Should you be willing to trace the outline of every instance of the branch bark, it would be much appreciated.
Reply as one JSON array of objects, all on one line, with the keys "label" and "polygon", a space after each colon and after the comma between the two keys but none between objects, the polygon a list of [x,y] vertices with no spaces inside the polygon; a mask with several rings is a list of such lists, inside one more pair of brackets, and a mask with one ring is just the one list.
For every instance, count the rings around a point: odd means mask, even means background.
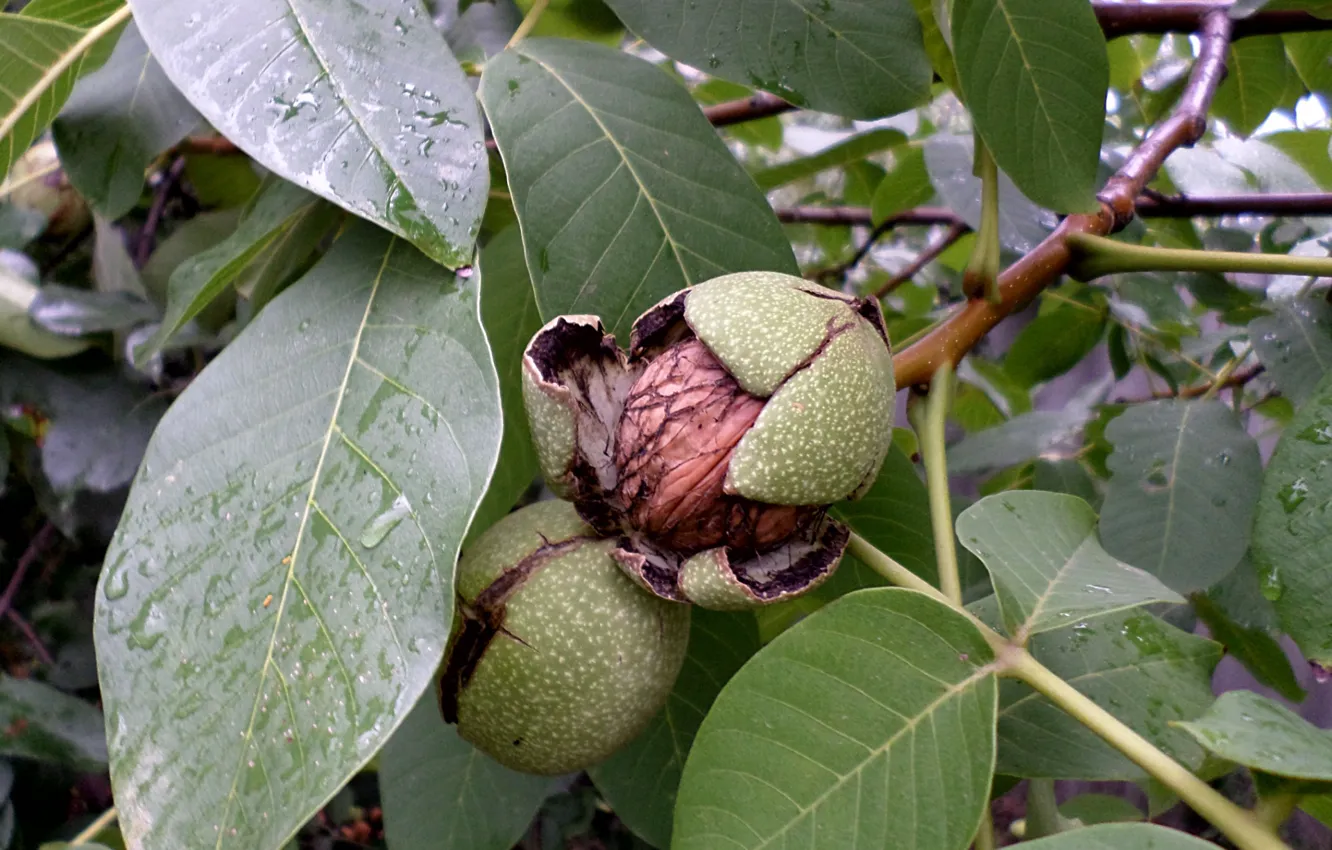
[{"label": "branch bark", "polygon": [[1134,213],[1134,202],[1169,154],[1180,147],[1195,143],[1205,131],[1207,114],[1213,96],[1225,73],[1225,61],[1232,29],[1224,7],[1213,7],[1202,22],[1200,53],[1174,112],[1148,135],[1098,195],[1103,205],[1099,213],[1070,215],[1045,240],[1001,274],[999,281],[1000,300],[996,303],[975,298],[917,342],[896,355],[894,365],[899,387],[926,384],[944,361],[955,364],[997,323],[1061,276],[1073,258],[1066,238],[1074,232],[1106,236],[1128,224]]},{"label": "branch bark", "polygon": [[768,117],[796,109],[794,105],[775,95],[766,92],[758,91],[751,96],[710,106],[703,109],[704,114],[714,126],[720,127]]},{"label": "branch bark", "polygon": [[[1201,29],[1206,18],[1217,11],[1225,12],[1233,3],[1210,0],[1180,0],[1152,3],[1093,0],[1093,7],[1107,39],[1136,33],[1157,34],[1172,32],[1191,32]],[[1232,22],[1231,39],[1288,32],[1314,31],[1332,29],[1332,20],[1319,18],[1306,12],[1294,11],[1262,11]]]}]

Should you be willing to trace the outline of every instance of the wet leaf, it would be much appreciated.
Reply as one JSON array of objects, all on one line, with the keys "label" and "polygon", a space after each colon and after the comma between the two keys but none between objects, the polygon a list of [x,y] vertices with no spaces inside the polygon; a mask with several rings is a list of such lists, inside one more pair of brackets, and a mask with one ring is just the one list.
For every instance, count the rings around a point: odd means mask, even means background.
[{"label": "wet leaf", "polygon": [[894,164],[877,187],[871,202],[873,222],[879,223],[895,213],[927,203],[936,195],[925,162],[925,150],[923,145],[912,144],[896,150]]},{"label": "wet leaf", "polygon": [[681,785],[672,846],[676,850],[712,850],[722,844],[736,848],[906,845],[922,850],[956,850],[968,844],[988,803],[994,743],[995,677],[987,666],[994,656],[975,626],[959,614],[922,594],[898,589],[868,589],[840,598],[789,629],[758,653],[724,688],[696,737]]},{"label": "wet leaf", "polygon": [[147,47],[133,21],[125,29],[105,65],[80,80],[52,127],[63,167],[73,185],[97,212],[114,221],[127,213],[137,204],[143,189],[145,171],[156,156],[177,143],[202,120],[186,98],[170,83]]},{"label": "wet leaf", "polygon": [[1008,374],[1025,387],[1031,387],[1065,373],[1082,361],[1100,341],[1104,334],[1108,316],[1104,297],[1094,293],[1076,290],[1077,295],[1066,295],[1056,291],[1043,297],[1040,314],[1020,331],[1005,356],[1004,366]]},{"label": "wet leaf", "polygon": [[[871,544],[931,583],[937,583],[937,569],[927,490],[911,461],[897,445],[890,449],[883,466],[869,491],[858,500],[839,502],[832,510],[833,516],[867,539]],[[883,585],[885,581],[857,561],[844,561],[833,576],[816,591],[820,596],[836,597],[858,587]]]},{"label": "wet leaf", "polygon": [[49,762],[82,770],[98,771],[105,768],[107,755],[102,716],[92,704],[62,692],[45,683],[0,675],[0,755]]},{"label": "wet leaf", "polygon": [[[1200,619],[1207,627],[1212,638],[1222,644],[1227,654],[1239,661],[1260,684],[1272,688],[1286,698],[1299,703],[1307,694],[1299,684],[1285,651],[1267,629],[1245,626],[1231,619],[1225,611],[1208,596],[1197,595],[1193,597],[1194,609]],[[1235,573],[1243,571],[1241,566]]]},{"label": "wet leaf", "polygon": [[959,540],[985,563],[993,581],[1005,629],[1020,642],[1037,633],[1065,627],[1075,621],[1103,615],[1153,602],[1181,602],[1185,601],[1146,572],[1114,559],[1103,549],[1096,535],[1096,514],[1086,502],[1074,496],[1038,491],[1016,491],[985,497],[962,512],[955,525]]},{"label": "wet leaf", "polygon": [[1332,572],[1326,568],[1332,557],[1332,538],[1327,535],[1329,507],[1332,503],[1332,376],[1324,376],[1287,426],[1266,469],[1254,521],[1252,554],[1265,598],[1272,602],[1282,627],[1310,660],[1332,668],[1332,586]]},{"label": "wet leaf", "polygon": [[1175,591],[1186,593],[1212,585],[1234,569],[1246,552],[1262,474],[1257,443],[1239,423],[1234,413],[1222,402],[1166,399],[1132,406],[1108,426],[1105,435],[1114,448],[1107,461],[1112,475],[1102,508],[1101,538],[1108,552],[1151,573]]},{"label": "wet leaf", "polygon": [[[224,848],[278,847],[376,753],[430,684],[449,632],[452,564],[497,455],[500,426],[496,376],[479,320],[476,278],[451,275],[401,240],[363,222],[347,229],[320,263],[279,297],[189,385],[157,427],[98,583],[95,629],[101,687],[107,707],[112,780],[127,840],[142,850],[206,845]],[[366,529],[403,499],[411,512],[372,546],[359,542]]]},{"label": "wet leaf", "polygon": [[[979,228],[981,215],[981,182],[973,173],[973,137],[936,132],[924,141],[925,162],[934,186],[945,206],[954,211],[973,231]],[[1043,239],[1053,227],[1056,218],[1028,199],[1005,173],[1000,173],[1000,190],[999,238],[1003,247],[1013,251],[1027,252]]]},{"label": "wet leaf", "polygon": [[928,100],[932,69],[924,47],[920,23],[909,0],[881,0],[870,4],[794,3],[787,0],[740,0],[719,4],[699,4],[682,0],[608,0],[608,4],[628,27],[659,51],[717,77],[761,88],[807,108],[863,119],[874,119],[902,112]]},{"label": "wet leaf", "polygon": [[255,0],[246,3],[184,4],[168,0],[134,0],[133,6],[145,40],[168,77],[215,128],[273,172],[411,241],[430,257],[452,268],[470,261],[489,187],[481,118],[467,78],[419,2],[368,4],[349,1]]},{"label": "wet leaf", "polygon": [[1143,821],[1144,816],[1141,810],[1126,798],[1107,794],[1088,793],[1079,795],[1068,800],[1059,807],[1059,814],[1064,818],[1075,819],[1088,826],[1106,823]]},{"label": "wet leaf", "polygon": [[1222,694],[1207,712],[1197,720],[1175,724],[1189,732],[1202,746],[1220,757],[1266,773],[1288,778],[1332,782],[1332,732],[1320,729],[1275,701],[1250,691],[1238,690]]},{"label": "wet leaf", "polygon": [[948,467],[951,474],[966,474],[1001,468],[1035,459],[1065,442],[1081,431],[1093,411],[1070,406],[1062,410],[1052,411],[1035,411],[1019,415],[1006,422],[981,430],[951,446],[948,451]]},{"label": "wet leaf", "polygon": [[1323,298],[1275,299],[1264,304],[1271,314],[1254,319],[1249,325],[1250,335],[1257,356],[1283,395],[1296,405],[1301,405],[1332,366],[1332,307]]},{"label": "wet leaf", "polygon": [[74,339],[56,334],[33,323],[28,311],[42,289],[4,266],[0,266],[0,347],[11,349],[33,357],[48,359],[67,357],[85,350],[91,344],[85,340]]},{"label": "wet leaf", "polygon": [[671,847],[672,824],[680,779],[697,731],[722,688],[761,647],[754,617],[747,612],[724,613],[695,608],[691,615],[690,642],[682,671],[665,707],[637,739],[603,763],[589,770],[593,783],[628,827],[655,848]]},{"label": "wet leaf", "polygon": [[[1197,718],[1212,702],[1211,675],[1222,654],[1218,644],[1175,628],[1144,611],[1128,611],[1035,636],[1028,648],[1038,660],[1086,696],[1191,769],[1200,766],[1204,754],[1189,736],[1169,725],[1170,721]],[[1137,780],[1146,776],[1142,770],[1088,729],[1021,682],[1002,681],[997,771],[1014,776],[1090,780]]]},{"label": "wet leaf", "polygon": [[1110,70],[1103,35],[1090,5],[1079,3],[1050,4],[1042,0],[954,0],[951,23],[954,51],[962,92],[976,127],[1000,167],[1032,201],[1060,212],[1090,212],[1099,208],[1094,197]]},{"label": "wet leaf", "polygon": [[29,316],[35,324],[49,331],[66,336],[76,337],[100,332],[128,330],[140,324],[158,319],[159,313],[157,306],[142,297],[123,290],[103,292],[46,283],[28,308]]},{"label": "wet leaf", "polygon": [[434,693],[428,690],[384,747],[377,760],[387,841],[396,850],[508,850],[520,840],[544,799],[558,786],[552,779],[521,774],[500,765],[459,737],[454,727],[444,723]]},{"label": "wet leaf", "polygon": [[46,128],[65,102],[78,79],[97,68],[108,56],[114,43],[114,34],[130,19],[130,11],[121,0],[95,0],[86,3],[32,2],[20,14],[0,13],[0,78],[6,82],[0,94],[0,178],[4,177],[14,162]]},{"label": "wet leaf", "polygon": [[737,270],[769,270],[798,273],[788,243],[770,207],[683,88],[656,66],[609,48],[550,39],[527,39],[487,63],[480,90],[505,164],[538,305],[546,320],[563,313],[596,313],[624,342],[633,319],[660,299],[688,285]]}]

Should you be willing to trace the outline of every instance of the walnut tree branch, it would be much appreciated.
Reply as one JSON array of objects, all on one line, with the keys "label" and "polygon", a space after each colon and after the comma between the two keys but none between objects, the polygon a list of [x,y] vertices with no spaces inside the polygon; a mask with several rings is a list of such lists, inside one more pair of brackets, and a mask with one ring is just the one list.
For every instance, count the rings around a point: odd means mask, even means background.
[{"label": "walnut tree branch", "polygon": [[998,303],[975,298],[893,359],[899,388],[927,383],[943,362],[957,363],[985,334],[1019,306],[1027,303],[1062,274],[1073,258],[1067,237],[1072,233],[1107,235],[1127,225],[1134,213],[1134,202],[1169,154],[1180,147],[1194,144],[1203,134],[1210,102],[1225,73],[1225,61],[1231,33],[1231,22],[1223,9],[1208,13],[1203,21],[1199,56],[1174,112],[1148,135],[1098,195],[1103,207],[1096,213],[1067,216],[1053,233],[1000,275]]},{"label": "walnut tree branch", "polygon": [[[1093,7],[1107,39],[1132,34],[1162,34],[1170,32],[1189,32],[1201,29],[1207,16],[1217,11],[1225,12],[1234,4],[1212,0],[1176,0],[1172,2],[1108,2],[1104,0],[1093,0]],[[1260,35],[1332,29],[1332,20],[1324,19],[1302,11],[1273,10],[1259,12],[1232,22],[1231,40]]]},{"label": "walnut tree branch", "polygon": [[883,298],[922,271],[928,264],[936,259],[970,230],[964,223],[956,222],[950,226],[948,231],[942,237],[922,251],[914,260],[891,277],[875,290],[874,297]]}]

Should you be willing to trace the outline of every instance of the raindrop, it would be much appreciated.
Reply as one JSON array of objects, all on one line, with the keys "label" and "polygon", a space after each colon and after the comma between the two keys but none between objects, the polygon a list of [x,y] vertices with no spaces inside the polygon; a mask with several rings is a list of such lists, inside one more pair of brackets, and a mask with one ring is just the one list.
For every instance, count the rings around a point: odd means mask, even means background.
[{"label": "raindrop", "polygon": [[1284,510],[1288,514],[1293,512],[1306,500],[1310,488],[1305,478],[1300,477],[1284,486],[1278,492],[1278,498]]},{"label": "raindrop", "polygon": [[124,598],[129,591],[128,568],[121,567],[112,571],[107,577],[104,587],[104,596],[110,602]]},{"label": "raindrop", "polygon": [[1284,586],[1280,576],[1279,570],[1275,565],[1259,570],[1260,590],[1263,597],[1269,601],[1274,602],[1279,601],[1284,591]]},{"label": "raindrop", "polygon": [[399,494],[388,510],[372,518],[363,529],[359,538],[361,545],[367,548],[373,548],[379,545],[398,524],[411,513],[411,506],[404,494]]},{"label": "raindrop", "polygon": [[1306,428],[1297,434],[1298,439],[1318,445],[1323,445],[1332,444],[1332,425],[1326,421],[1319,421]]}]

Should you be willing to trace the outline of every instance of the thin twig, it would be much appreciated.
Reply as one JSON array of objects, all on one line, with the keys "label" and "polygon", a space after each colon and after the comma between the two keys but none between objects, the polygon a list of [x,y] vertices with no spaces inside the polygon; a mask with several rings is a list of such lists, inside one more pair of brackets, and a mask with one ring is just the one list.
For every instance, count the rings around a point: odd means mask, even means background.
[{"label": "thin twig", "polygon": [[14,599],[29,569],[51,544],[58,532],[52,523],[46,522],[31,540],[18,560],[15,570],[0,598],[0,615],[10,610]]},{"label": "thin twig", "polygon": [[81,846],[93,840],[117,819],[117,808],[112,807],[101,814],[82,831],[70,842],[70,846]]},{"label": "thin twig", "polygon": [[704,114],[714,126],[720,127],[773,116],[798,108],[794,105],[775,95],[766,92],[758,91],[751,96],[713,105],[703,109]]},{"label": "thin twig", "polygon": [[506,44],[506,49],[511,48],[522,40],[534,29],[549,3],[549,0],[534,0],[528,11]]},{"label": "thin twig", "polygon": [[893,359],[899,387],[927,383],[944,361],[956,363],[995,325],[1059,278],[1074,257],[1067,240],[1071,233],[1106,235],[1126,226],[1134,215],[1134,202],[1172,151],[1196,142],[1204,133],[1211,100],[1225,73],[1225,63],[1232,23],[1223,10],[1207,14],[1200,34],[1201,50],[1175,111],[1138,146],[1098,196],[1103,205],[1099,213],[1070,215],[1048,237],[999,276],[1000,299],[997,304],[985,299],[971,299],[965,307],[912,346],[904,349]]},{"label": "thin twig", "polygon": [[[842,206],[798,206],[775,209],[777,217],[784,223],[807,223],[829,225],[873,226],[870,207]],[[918,207],[894,214],[882,223],[903,224],[966,224],[956,213],[944,207]]]},{"label": "thin twig", "polygon": [[949,227],[946,234],[924,250],[910,263],[886,281],[873,293],[875,298],[883,298],[921,272],[927,265],[935,260],[970,230],[964,223],[956,222]]},{"label": "thin twig", "polygon": [[186,163],[185,157],[177,157],[164,174],[160,184],[156,189],[153,200],[136,245],[135,258],[136,267],[141,268],[146,264],[156,245],[156,233],[162,217],[168,197],[183,173]]},{"label": "thin twig", "polygon": [[30,623],[16,611],[11,608],[4,613],[14,627],[24,636],[33,652],[41,662],[48,666],[55,666],[55,658]]}]

